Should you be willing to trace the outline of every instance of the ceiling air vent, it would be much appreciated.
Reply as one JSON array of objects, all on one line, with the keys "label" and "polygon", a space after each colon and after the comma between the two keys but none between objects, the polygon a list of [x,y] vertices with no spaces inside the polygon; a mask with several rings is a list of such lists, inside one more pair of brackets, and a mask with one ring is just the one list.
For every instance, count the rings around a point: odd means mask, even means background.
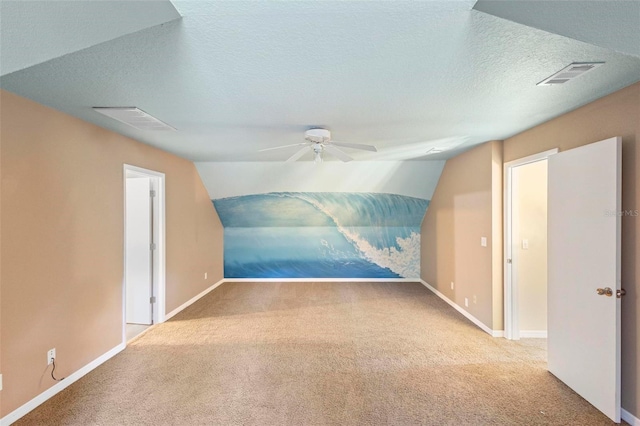
[{"label": "ceiling air vent", "polygon": [[160,130],[164,131],[169,130],[177,130],[154,117],[135,107],[92,107],[95,111],[116,120],[141,130]]},{"label": "ceiling air vent", "polygon": [[545,85],[554,85],[563,84],[579,76],[604,64],[604,62],[591,62],[589,63],[573,63],[559,71],[537,84],[538,86]]}]

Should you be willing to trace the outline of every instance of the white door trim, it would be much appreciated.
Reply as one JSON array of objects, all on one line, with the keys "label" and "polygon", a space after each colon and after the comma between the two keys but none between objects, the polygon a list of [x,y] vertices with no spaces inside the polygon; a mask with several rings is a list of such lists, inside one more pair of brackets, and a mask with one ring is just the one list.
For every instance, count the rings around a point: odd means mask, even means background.
[{"label": "white door trim", "polygon": [[516,167],[548,159],[551,156],[558,153],[558,149],[557,148],[511,161],[504,164],[504,271],[504,337],[511,340],[518,340],[520,336],[518,324],[519,324],[519,311],[517,302],[518,294],[517,284],[513,278],[515,274],[514,265],[510,261],[513,257],[511,241],[512,237],[513,214],[512,207],[512,171]]},{"label": "white door trim", "polygon": [[[166,250],[165,243],[166,227],[165,204],[165,174],[160,172],[146,169],[128,164],[123,164],[123,198],[126,204],[126,183],[127,175],[141,176],[150,178],[152,183],[152,187],[156,192],[153,203],[154,240],[156,244],[156,249],[153,256],[153,294],[156,299],[153,309],[153,323],[157,324],[165,321],[165,310],[166,258]],[[123,276],[122,289],[123,293],[122,342],[126,344],[126,293],[125,270],[126,264],[123,262]],[[126,235],[126,221],[125,219],[123,231],[123,242],[125,241]],[[124,262],[126,262],[126,243],[123,249]],[[125,214],[125,210],[123,208],[123,218]]]}]

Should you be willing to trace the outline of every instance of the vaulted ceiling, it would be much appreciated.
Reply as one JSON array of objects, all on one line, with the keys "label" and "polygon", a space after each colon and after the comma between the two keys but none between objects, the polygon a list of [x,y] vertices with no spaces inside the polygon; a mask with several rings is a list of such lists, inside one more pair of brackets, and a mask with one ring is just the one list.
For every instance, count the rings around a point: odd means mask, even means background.
[{"label": "vaulted ceiling", "polygon": [[[444,159],[487,140],[506,138],[640,80],[640,1],[430,1],[422,2],[380,1],[327,2],[101,1],[1,1],[0,6],[0,87],[122,134],[196,161],[281,161],[297,149],[263,152],[259,149],[301,142],[304,130],[317,125],[331,129],[337,141],[377,145],[379,153],[348,152],[360,160]],[[135,106],[174,127],[176,131],[141,131],[94,112],[92,106]],[[606,62],[600,67],[564,85],[540,86],[536,84],[572,62]],[[432,147],[449,149],[441,154],[424,155]]]}]

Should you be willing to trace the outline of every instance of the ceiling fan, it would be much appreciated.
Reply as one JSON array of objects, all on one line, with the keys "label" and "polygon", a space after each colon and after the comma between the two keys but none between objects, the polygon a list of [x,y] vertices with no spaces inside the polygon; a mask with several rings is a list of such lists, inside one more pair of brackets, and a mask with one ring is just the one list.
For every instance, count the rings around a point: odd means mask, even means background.
[{"label": "ceiling fan", "polygon": [[376,148],[370,145],[336,142],[331,140],[331,131],[321,128],[313,128],[306,131],[304,136],[305,142],[294,144],[259,150],[259,152],[286,148],[296,146],[304,146],[285,161],[292,162],[296,161],[309,151],[314,152],[314,161],[318,163],[323,161],[323,155],[325,151],[346,163],[354,159],[336,147],[337,146],[370,151],[377,152]]}]

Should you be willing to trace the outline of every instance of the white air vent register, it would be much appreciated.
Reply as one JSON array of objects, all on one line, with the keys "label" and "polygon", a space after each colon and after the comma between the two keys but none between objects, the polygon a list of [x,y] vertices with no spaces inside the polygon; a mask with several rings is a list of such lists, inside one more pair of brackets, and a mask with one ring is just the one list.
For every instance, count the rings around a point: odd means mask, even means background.
[{"label": "white air vent register", "polygon": [[563,84],[575,78],[604,64],[604,62],[592,62],[586,63],[573,63],[559,71],[537,84],[538,86],[545,85],[554,85]]}]

